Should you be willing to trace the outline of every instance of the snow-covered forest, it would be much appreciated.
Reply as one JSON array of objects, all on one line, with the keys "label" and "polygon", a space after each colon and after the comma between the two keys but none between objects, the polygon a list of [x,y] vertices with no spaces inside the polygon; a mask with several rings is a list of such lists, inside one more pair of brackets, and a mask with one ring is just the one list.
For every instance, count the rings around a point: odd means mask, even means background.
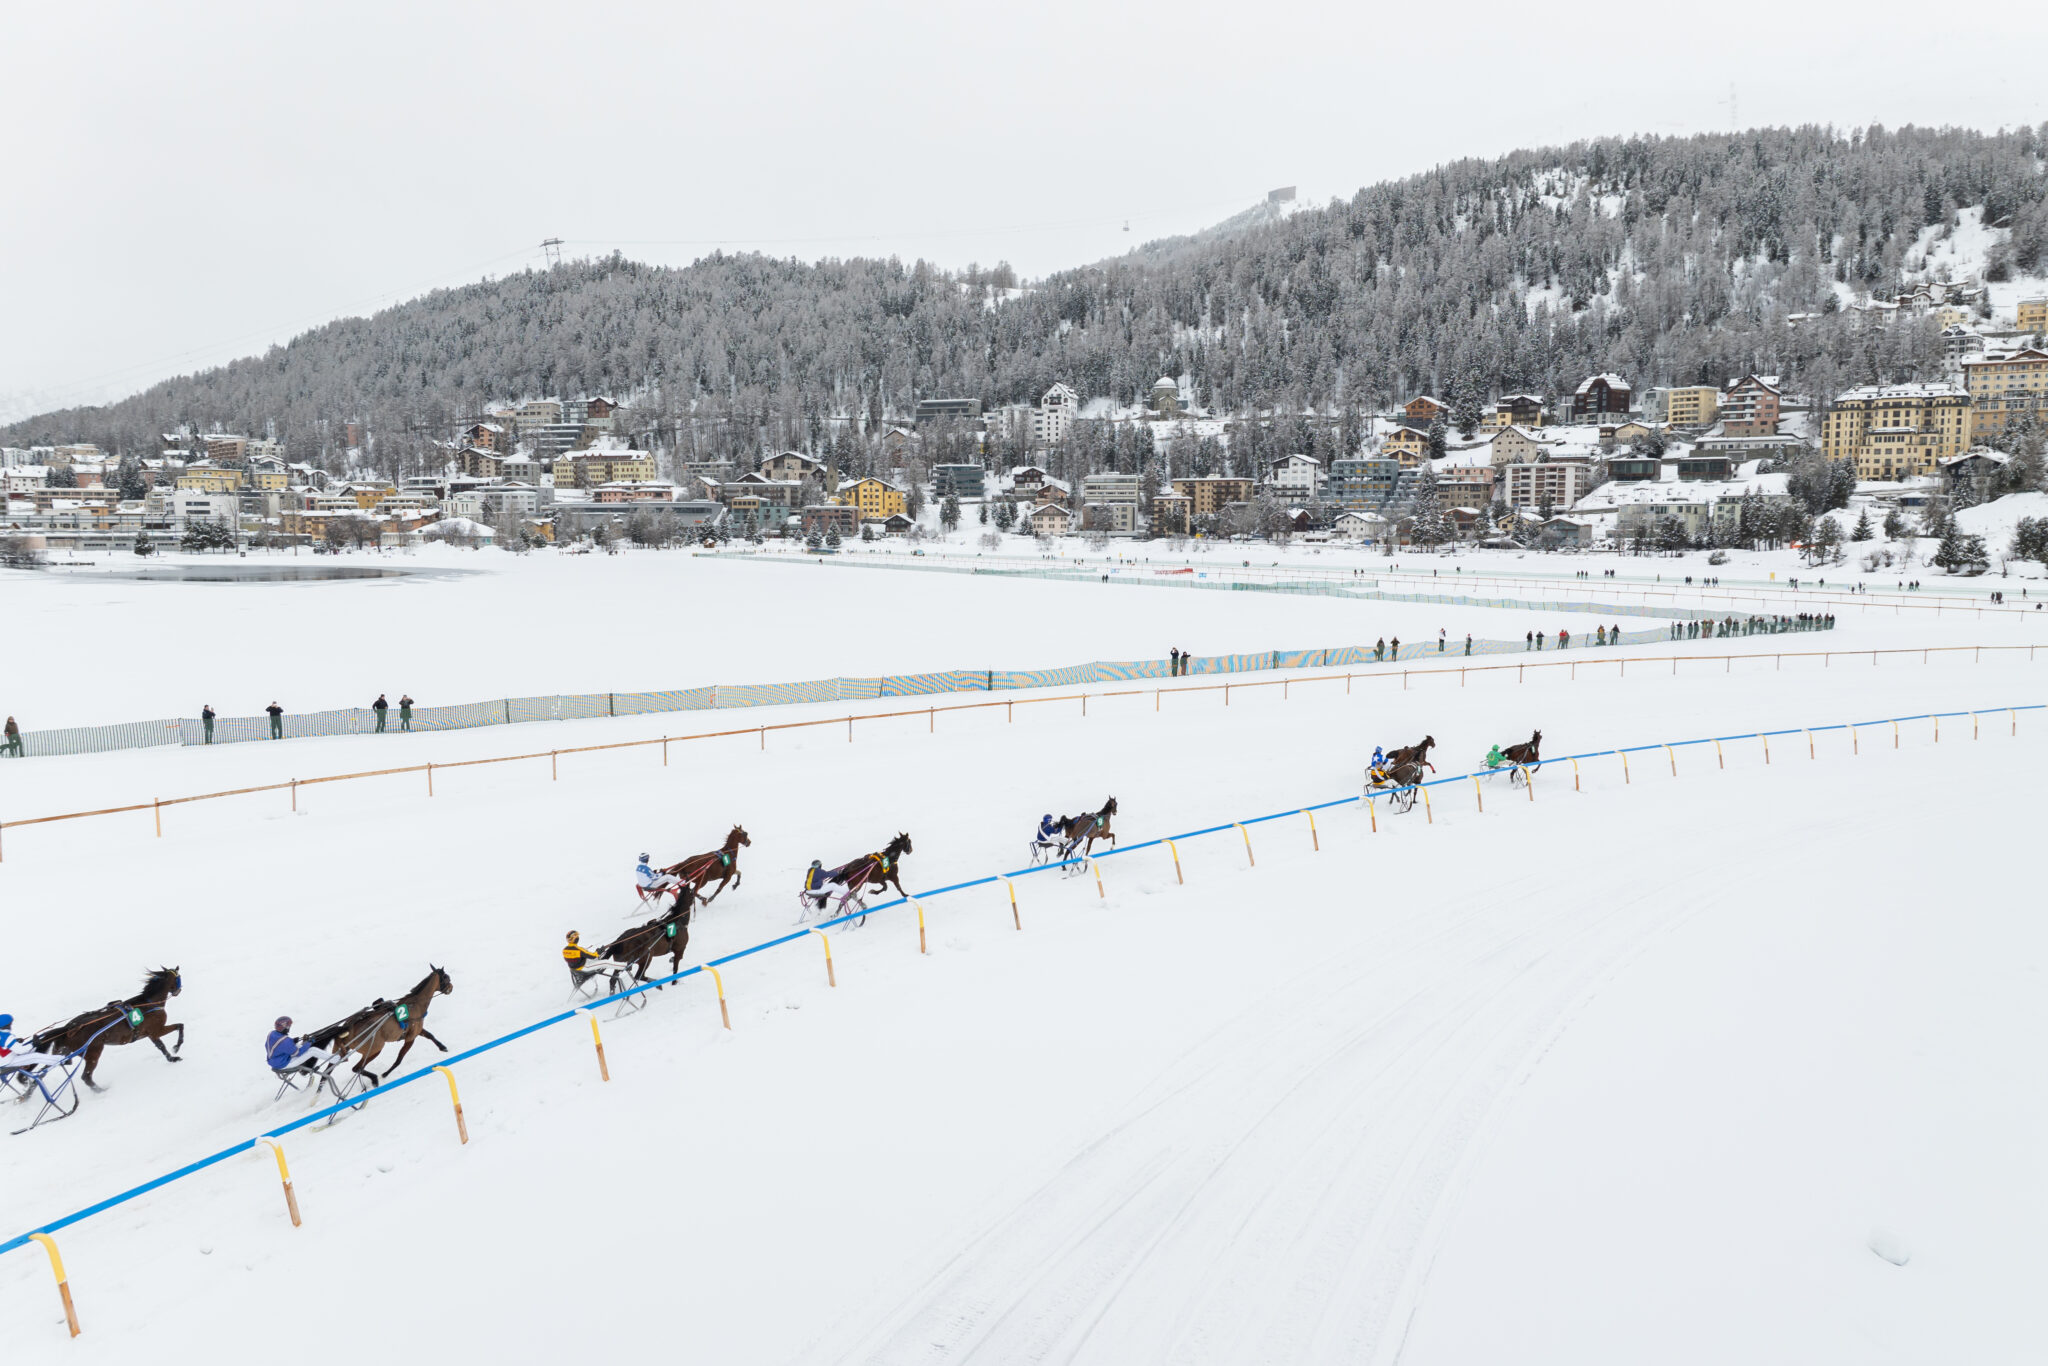
[{"label": "snow-covered forest", "polygon": [[860,259],[814,263],[721,253],[676,270],[611,257],[491,279],[315,329],[264,355],[162,383],[118,404],[39,415],[4,431],[7,445],[90,440],[119,453],[152,453],[160,433],[181,426],[276,432],[297,459],[339,454],[345,421],[359,420],[385,452],[441,439],[488,402],[549,394],[609,393],[631,402],[646,440],[696,458],[823,444],[840,418],[870,431],[935,395],[1024,403],[1063,380],[1086,397],[1136,403],[1162,373],[1178,377],[1192,402],[1220,413],[1360,410],[1424,389],[1470,403],[1504,391],[1565,392],[1588,372],[1618,370],[1643,388],[1767,371],[1818,394],[1856,383],[1938,378],[1942,344],[1932,321],[1858,327],[1841,305],[1860,296],[1882,298],[1926,267],[1925,250],[1973,208],[1996,233],[1983,265],[1990,280],[2039,272],[2048,256],[2047,127],[2012,131],[1779,129],[1686,138],[1615,138],[1453,164],[1236,232],[1163,242],[1018,288],[1009,270]]}]

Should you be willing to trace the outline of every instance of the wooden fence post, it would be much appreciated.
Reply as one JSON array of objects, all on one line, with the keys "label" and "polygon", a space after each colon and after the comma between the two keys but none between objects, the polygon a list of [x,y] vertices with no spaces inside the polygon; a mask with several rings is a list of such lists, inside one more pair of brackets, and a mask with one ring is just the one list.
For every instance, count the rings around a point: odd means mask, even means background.
[{"label": "wooden fence post", "polygon": [[54,1241],[47,1233],[30,1234],[31,1239],[42,1245],[47,1255],[59,1291],[71,1337],[76,1338],[81,1332],[61,1256]]},{"label": "wooden fence post", "polygon": [[584,1014],[589,1020],[597,1058],[600,1066],[601,1080],[609,1082],[608,1066],[597,1018],[589,1007],[579,1008],[579,1013]]},{"label": "wooden fence post", "polygon": [[720,1008],[723,1027],[727,1030],[731,1029],[726,999],[723,989],[722,976],[714,965],[706,964],[704,968],[713,978]]},{"label": "wooden fence post", "polygon": [[301,1227],[301,1217],[285,1156],[280,1144],[268,1137],[257,1140],[272,1150],[282,1185],[292,1226]]},{"label": "wooden fence post", "polygon": [[446,1080],[449,1089],[461,1143],[466,1145],[468,1139],[464,1114],[456,1082],[451,1069],[444,1065],[436,1065],[433,1070],[441,1073]]}]

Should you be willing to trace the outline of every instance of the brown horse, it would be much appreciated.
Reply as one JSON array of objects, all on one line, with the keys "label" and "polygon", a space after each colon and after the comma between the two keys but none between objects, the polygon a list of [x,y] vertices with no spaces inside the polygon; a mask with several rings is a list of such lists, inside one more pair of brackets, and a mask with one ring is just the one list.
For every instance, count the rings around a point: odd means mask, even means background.
[{"label": "brown horse", "polygon": [[359,1059],[352,1071],[374,1086],[382,1080],[368,1066],[389,1043],[402,1043],[396,1059],[382,1076],[387,1078],[400,1066],[416,1039],[424,1037],[444,1053],[450,1050],[424,1028],[425,1017],[434,995],[453,993],[452,978],[441,967],[432,967],[427,977],[397,1002],[382,999],[336,1023],[304,1036],[308,1042],[336,1053],[340,1058],[359,1053]]},{"label": "brown horse", "polygon": [[1420,784],[1424,781],[1423,766],[1419,763],[1411,761],[1405,763],[1388,765],[1386,782],[1369,785],[1374,789],[1389,792],[1391,805],[1396,811],[1405,812],[1412,810]]},{"label": "brown horse", "polygon": [[700,899],[707,906],[729,883],[737,888],[742,879],[737,860],[739,847],[751,845],[750,837],[741,825],[735,823],[720,849],[692,856],[661,870],[699,888],[716,879],[717,888]]},{"label": "brown horse", "polygon": [[1081,855],[1084,859],[1091,854],[1093,844],[1102,839],[1114,846],[1117,839],[1111,828],[1111,819],[1117,812],[1117,800],[1111,796],[1100,811],[1065,820],[1059,827],[1062,857],[1072,857],[1074,846],[1082,844]]},{"label": "brown horse", "polygon": [[1517,771],[1512,777],[1513,781],[1520,781],[1524,772],[1540,769],[1540,744],[1542,737],[1541,730],[1536,730],[1528,743],[1510,746],[1502,751],[1504,758],[1517,767]]},{"label": "brown horse", "polygon": [[[178,1062],[184,1039],[184,1025],[168,1021],[167,1000],[182,991],[182,980],[178,967],[160,968],[150,973],[138,995],[81,1014],[61,1025],[51,1027],[34,1036],[32,1043],[35,1052],[58,1056],[84,1051],[85,1065],[82,1080],[95,1091],[105,1090],[92,1080],[103,1049],[148,1039],[169,1062]],[[176,1050],[165,1047],[163,1036],[175,1030],[177,1037]]]},{"label": "brown horse", "polygon": [[692,886],[686,882],[680,889],[674,906],[665,914],[624,933],[598,952],[601,959],[633,966],[635,982],[647,982],[649,964],[665,952],[671,957],[670,976],[678,971],[689,940],[688,930],[695,898]]},{"label": "brown horse", "polygon": [[840,897],[840,908],[843,913],[848,902],[857,899],[863,891],[871,887],[893,886],[899,897],[907,897],[899,878],[901,856],[913,852],[911,838],[907,833],[900,833],[880,851],[863,855],[827,873],[827,882],[845,885],[847,891]]},{"label": "brown horse", "polygon": [[1433,736],[1425,736],[1423,741],[1414,746],[1392,750],[1385,756],[1387,765],[1391,769],[1410,762],[1427,767],[1433,772],[1435,767],[1427,761],[1427,753],[1436,743]]}]

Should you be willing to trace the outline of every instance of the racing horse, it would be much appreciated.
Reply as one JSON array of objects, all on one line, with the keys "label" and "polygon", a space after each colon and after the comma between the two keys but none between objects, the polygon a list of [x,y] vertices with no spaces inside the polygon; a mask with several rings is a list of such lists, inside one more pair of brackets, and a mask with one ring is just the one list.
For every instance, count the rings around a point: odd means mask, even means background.
[{"label": "racing horse", "polygon": [[750,837],[741,825],[735,823],[720,849],[691,856],[660,870],[677,877],[684,883],[700,888],[715,879],[718,887],[700,900],[707,905],[729,884],[737,887],[743,880],[737,863],[739,847],[751,845]]},{"label": "racing horse", "polygon": [[[92,1080],[99,1058],[106,1047],[124,1045],[147,1038],[169,1062],[178,1062],[184,1039],[184,1025],[168,1021],[167,1000],[182,991],[182,978],[177,967],[161,967],[149,973],[141,990],[134,996],[83,1013],[61,1025],[54,1026],[33,1037],[33,1051],[61,1057],[83,1051],[85,1062],[83,1081],[94,1091],[105,1090]],[[176,1049],[166,1048],[162,1037],[175,1030],[177,1036]]]},{"label": "racing horse", "polygon": [[[397,1001],[381,999],[338,1022],[304,1036],[307,1042],[331,1051],[344,1060],[350,1054],[361,1055],[351,1071],[373,1087],[396,1071],[417,1038],[424,1037],[444,1053],[449,1049],[425,1028],[424,1019],[434,995],[453,993],[452,978],[443,968],[432,965],[426,978]],[[368,1067],[388,1043],[401,1042],[397,1057],[381,1078]]]},{"label": "racing horse", "polygon": [[1412,810],[1419,787],[1425,778],[1421,763],[1410,761],[1386,766],[1384,780],[1374,781],[1368,777],[1368,792],[1381,792],[1389,794],[1391,809],[1404,813]]},{"label": "racing horse", "polygon": [[827,872],[826,883],[844,885],[846,890],[839,900],[842,913],[848,902],[858,900],[862,892],[871,887],[892,886],[899,897],[908,897],[900,882],[900,858],[913,851],[911,837],[906,833],[900,833],[880,851],[863,855]]},{"label": "racing horse", "polygon": [[1526,781],[1526,774],[1540,768],[1540,744],[1542,737],[1541,730],[1536,730],[1529,742],[1506,747],[1502,752],[1505,759],[1516,767],[1511,777],[1511,784]]},{"label": "racing horse", "polygon": [[676,902],[668,912],[626,932],[598,951],[599,959],[634,967],[633,981],[646,982],[650,963],[666,951],[671,958],[670,976],[678,971],[689,940],[688,930],[695,900],[693,885],[686,881],[678,892]]},{"label": "racing horse", "polygon": [[1427,736],[1416,746],[1394,749],[1385,755],[1386,764],[1390,771],[1409,762],[1428,767],[1433,773],[1434,767],[1427,759],[1428,752],[1436,743],[1433,736]]},{"label": "racing horse", "polygon": [[1104,839],[1114,847],[1117,839],[1111,828],[1111,818],[1118,812],[1117,800],[1112,795],[1099,811],[1064,820],[1059,825],[1058,830],[1061,843],[1060,851],[1062,858],[1069,858],[1077,845],[1081,845],[1081,856],[1085,859],[1091,854],[1093,843]]}]

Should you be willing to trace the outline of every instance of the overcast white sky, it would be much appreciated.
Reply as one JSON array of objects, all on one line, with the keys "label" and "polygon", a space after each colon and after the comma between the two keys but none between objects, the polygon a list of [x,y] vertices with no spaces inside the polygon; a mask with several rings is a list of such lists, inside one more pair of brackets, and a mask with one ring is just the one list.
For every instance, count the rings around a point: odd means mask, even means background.
[{"label": "overcast white sky", "polygon": [[571,250],[682,264],[719,245],[801,256],[897,253],[957,265],[1006,259],[1031,276],[1213,222],[1286,183],[1317,201],[1455,158],[1606,133],[1682,134],[1728,127],[1731,81],[1743,126],[1805,122],[2012,125],[2048,120],[2041,6],[1980,10],[1835,4],[1610,5],[1127,4],[1052,0],[1030,5],[601,3],[53,5],[0,2],[0,418],[129,393],[156,379],[249,354],[323,321],[537,262],[543,237],[568,238]]}]

